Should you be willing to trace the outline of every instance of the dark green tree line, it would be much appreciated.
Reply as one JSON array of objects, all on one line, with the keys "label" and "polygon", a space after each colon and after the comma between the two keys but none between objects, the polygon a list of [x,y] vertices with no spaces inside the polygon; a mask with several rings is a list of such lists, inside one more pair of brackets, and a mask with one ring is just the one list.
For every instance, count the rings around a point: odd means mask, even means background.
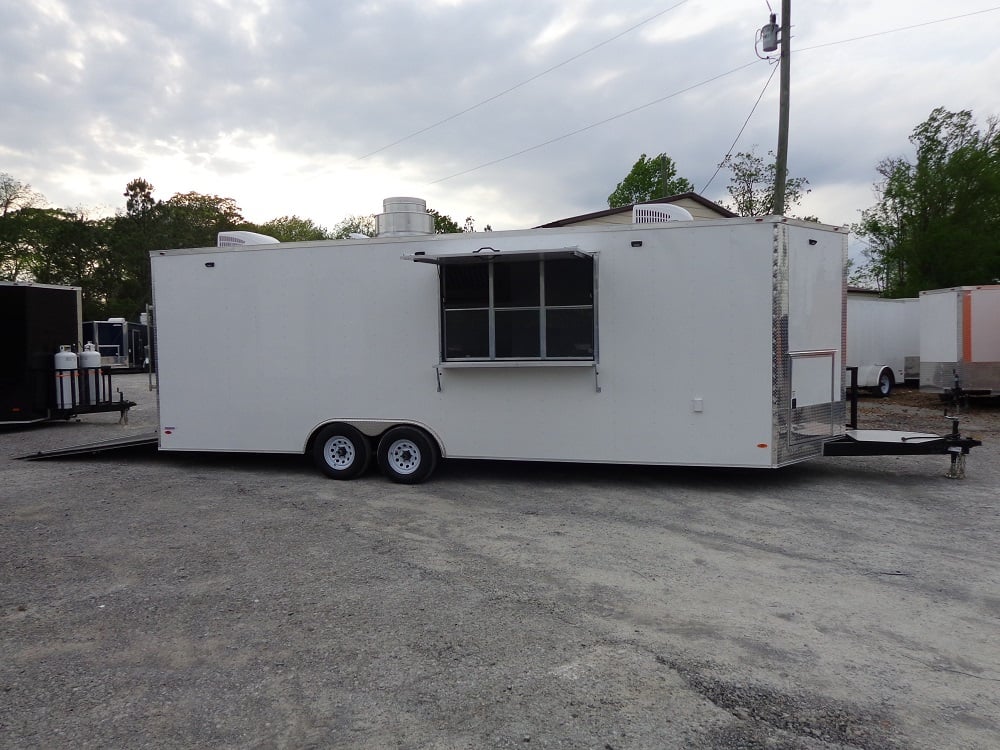
[{"label": "dark green tree line", "polygon": [[[220,231],[246,230],[267,234],[283,242],[344,238],[353,233],[375,235],[375,216],[350,217],[339,223],[332,232],[310,220],[296,216],[282,216],[258,225],[247,221],[237,203],[231,198],[193,192],[179,193],[164,201],[155,199],[153,184],[140,177],[129,182],[124,192],[125,208],[109,218],[91,219],[81,212],[44,207],[44,196],[6,173],[0,173],[0,280],[30,280],[43,283],[79,286],[83,289],[83,319],[96,320],[119,316],[134,320],[151,300],[150,251],[215,245]],[[467,218],[464,227],[435,209],[429,209],[437,233],[473,231],[473,219]]]},{"label": "dark green tree line", "polygon": [[852,280],[870,285],[892,296],[912,296],[923,290],[995,282],[1000,276],[1000,128],[995,117],[988,119],[984,128],[978,128],[970,111],[952,112],[939,107],[913,131],[909,139],[915,149],[915,158],[895,157],[885,159],[875,168],[880,179],[876,184],[877,203],[862,213],[862,220],[853,230],[868,243],[863,253],[865,261]]}]

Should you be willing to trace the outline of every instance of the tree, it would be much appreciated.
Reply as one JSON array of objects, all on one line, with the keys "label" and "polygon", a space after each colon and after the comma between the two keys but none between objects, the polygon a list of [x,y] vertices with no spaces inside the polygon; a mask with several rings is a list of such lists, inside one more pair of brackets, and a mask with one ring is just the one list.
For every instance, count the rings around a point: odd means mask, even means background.
[{"label": "tree", "polygon": [[294,216],[284,216],[273,219],[263,224],[255,226],[253,230],[273,237],[282,242],[295,242],[328,239],[331,235],[325,228],[316,224],[311,220]]},{"label": "tree", "polygon": [[194,192],[176,194],[161,204],[157,204],[161,234],[161,241],[167,241],[166,248],[202,247],[216,245],[218,232],[234,230],[247,223],[240,208],[233,198],[202,194]]},{"label": "tree", "polygon": [[32,189],[30,184],[20,182],[8,173],[0,173],[0,218],[22,208],[34,208],[45,202],[44,196]]},{"label": "tree", "polygon": [[215,246],[218,232],[249,226],[234,199],[192,192],[178,193],[166,201],[154,200],[152,183],[140,177],[129,182],[123,195],[126,199],[125,210],[100,226],[104,247],[103,256],[94,268],[92,283],[100,292],[100,300],[108,314],[133,318],[152,300],[149,255],[150,251],[178,248]]},{"label": "tree", "polygon": [[685,178],[677,176],[677,168],[673,160],[663,152],[651,159],[644,152],[633,166],[629,173],[608,197],[609,208],[617,208],[654,199],[694,191],[693,184]]},{"label": "tree", "polygon": [[103,297],[99,284],[94,280],[106,253],[100,221],[89,220],[82,212],[50,208],[23,207],[0,218],[0,242],[9,252],[2,264],[3,276],[10,280],[30,280],[40,283],[79,286],[83,288],[83,311],[86,318],[103,309]]},{"label": "tree", "polygon": [[39,258],[44,254],[51,232],[51,217],[45,209],[24,207],[0,216],[0,278],[11,281],[34,280],[34,272],[39,262]]},{"label": "tree", "polygon": [[29,256],[35,246],[29,242],[25,242],[26,222],[29,218],[28,213],[45,202],[44,196],[31,188],[30,184],[21,182],[8,173],[0,173],[0,279],[9,280],[18,280],[26,277],[26,269],[30,264]]},{"label": "tree", "polygon": [[375,215],[364,215],[362,216],[351,216],[347,217],[336,224],[330,236],[333,239],[345,239],[349,238],[351,234],[362,234],[372,238],[377,232]]},{"label": "tree", "polygon": [[951,112],[938,107],[912,133],[909,139],[915,148],[915,161],[900,157],[884,159],[876,168],[881,180],[875,185],[878,203],[862,213],[862,219],[854,231],[868,242],[865,265],[859,270],[889,294],[910,296],[927,289],[994,282],[1000,275],[1000,145],[1000,124],[995,116],[988,119],[983,130],[977,126],[970,111]]},{"label": "tree", "polygon": [[100,301],[103,306],[103,316],[135,317],[151,300],[151,288],[149,251],[172,247],[171,242],[163,237],[165,209],[162,202],[153,197],[153,184],[141,177],[136,177],[127,184],[123,196],[126,200],[125,211],[103,222],[100,229],[104,242],[104,255],[94,272],[92,283],[99,292]]},{"label": "tree", "polygon": [[[776,170],[774,151],[767,152],[770,159],[766,164],[763,157],[757,155],[754,147],[751,151],[727,155],[719,166],[731,171],[731,179],[727,189],[733,203],[725,206],[740,216],[765,216],[773,213]],[[807,188],[808,180],[800,177],[786,177],[785,196],[786,213],[790,207],[798,205],[804,196],[810,192]]]},{"label": "tree", "polygon": [[126,199],[126,212],[128,216],[139,216],[147,214],[154,208],[155,204],[152,194],[154,189],[152,184],[142,178],[135,178],[127,184],[124,196]]},{"label": "tree", "polygon": [[450,216],[442,214],[435,209],[427,209],[427,213],[433,217],[434,223],[434,230],[435,234],[455,233],[459,233],[463,232],[463,228],[453,219]]}]

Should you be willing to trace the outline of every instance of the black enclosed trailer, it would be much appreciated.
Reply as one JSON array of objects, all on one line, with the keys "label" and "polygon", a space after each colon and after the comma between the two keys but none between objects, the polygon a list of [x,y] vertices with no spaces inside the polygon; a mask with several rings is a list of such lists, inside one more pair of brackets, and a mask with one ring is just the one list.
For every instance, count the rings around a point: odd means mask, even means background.
[{"label": "black enclosed trailer", "polygon": [[145,370],[149,362],[149,327],[141,322],[129,322],[122,318],[111,318],[104,321],[84,321],[83,326],[83,343],[92,342],[101,356],[101,364],[116,370],[136,371]]},{"label": "black enclosed trailer", "polygon": [[56,355],[62,349],[76,353],[81,351],[81,291],[79,287],[49,285],[24,282],[0,282],[0,346],[4,354],[0,358],[0,424],[25,424],[53,419],[66,419],[77,414],[118,410],[125,414],[133,404],[120,397],[117,401],[113,400],[109,374],[101,367],[61,370],[57,379]]}]

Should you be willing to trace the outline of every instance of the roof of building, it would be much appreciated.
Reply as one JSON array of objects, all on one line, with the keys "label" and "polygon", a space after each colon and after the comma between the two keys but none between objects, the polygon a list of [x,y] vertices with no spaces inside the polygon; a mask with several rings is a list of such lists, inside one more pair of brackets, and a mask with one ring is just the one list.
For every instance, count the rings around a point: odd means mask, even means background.
[{"label": "roof of building", "polygon": [[685,200],[693,201],[716,213],[721,217],[731,218],[739,215],[722,206],[694,192],[686,192],[670,196],[641,202],[637,204],[613,208],[558,220],[541,225],[534,228],[556,228],[616,215],[627,212],[631,213],[634,205],[670,203],[675,203]]}]

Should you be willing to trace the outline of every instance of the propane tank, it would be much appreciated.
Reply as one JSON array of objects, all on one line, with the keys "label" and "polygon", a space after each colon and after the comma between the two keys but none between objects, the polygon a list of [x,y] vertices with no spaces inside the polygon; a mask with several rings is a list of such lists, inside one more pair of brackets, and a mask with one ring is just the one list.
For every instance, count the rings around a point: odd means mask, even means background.
[{"label": "propane tank", "polygon": [[70,346],[62,345],[55,355],[56,399],[56,408],[61,409],[71,409],[78,403],[77,374],[78,356],[72,351]]},{"label": "propane tank", "polygon": [[101,356],[92,342],[88,342],[79,356],[79,364],[81,381],[80,386],[80,402],[84,405],[96,405],[100,400],[101,370]]}]

